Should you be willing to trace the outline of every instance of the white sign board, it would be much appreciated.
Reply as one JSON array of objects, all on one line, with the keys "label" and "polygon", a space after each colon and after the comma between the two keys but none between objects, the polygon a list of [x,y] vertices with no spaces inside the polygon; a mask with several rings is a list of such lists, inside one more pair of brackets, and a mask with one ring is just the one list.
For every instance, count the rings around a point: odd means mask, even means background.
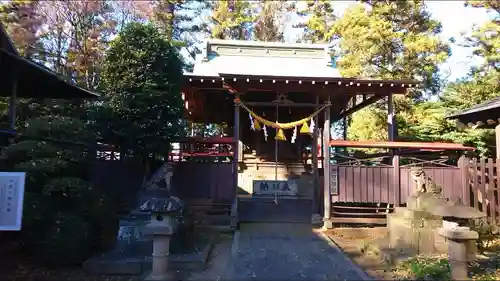
[{"label": "white sign board", "polygon": [[281,195],[294,196],[298,193],[298,188],[297,184],[295,180],[253,180],[253,194]]},{"label": "white sign board", "polygon": [[24,195],[25,179],[25,172],[0,172],[0,231],[21,231]]}]

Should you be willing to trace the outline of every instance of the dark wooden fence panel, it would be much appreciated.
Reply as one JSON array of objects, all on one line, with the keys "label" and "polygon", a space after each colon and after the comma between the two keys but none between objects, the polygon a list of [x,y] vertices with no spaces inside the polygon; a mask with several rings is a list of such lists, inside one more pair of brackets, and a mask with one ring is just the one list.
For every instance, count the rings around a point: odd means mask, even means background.
[{"label": "dark wooden fence panel", "polygon": [[[359,203],[363,202],[372,203],[386,203],[397,204],[396,199],[395,188],[401,188],[400,197],[400,204],[406,203],[408,197],[413,191],[413,181],[410,174],[411,167],[402,167],[399,170],[391,166],[339,166],[332,165],[332,169],[338,169],[338,195],[332,195],[332,202],[348,202]],[[435,183],[443,188],[443,195],[448,198],[452,199],[458,197],[462,197],[462,181],[461,170],[456,167],[425,167],[424,171]],[[400,186],[394,181],[396,172],[400,173],[399,179]]]},{"label": "dark wooden fence panel", "polygon": [[[442,188],[442,195],[446,198],[453,200],[459,198],[465,203],[487,214],[488,220],[493,223],[498,223],[500,216],[500,182],[499,178],[500,166],[500,160],[495,160],[490,158],[474,159],[461,158],[457,167],[436,163],[436,166],[424,166],[424,171],[429,178]],[[398,200],[395,189],[400,188],[399,203],[406,204],[409,195],[413,192],[414,181],[411,177],[411,165],[396,168],[388,165],[380,166],[346,165],[331,165],[332,175],[337,175],[338,193],[332,195],[332,202],[361,203],[387,203],[396,204]]]},{"label": "dark wooden fence panel", "polygon": [[[445,198],[454,199],[458,197],[461,198],[462,196],[462,183],[461,170],[456,167],[424,167],[424,171],[426,175],[438,185],[442,187],[442,193]],[[414,183],[411,177],[411,167],[401,167],[400,170],[401,192],[401,203],[406,203],[408,196],[412,194],[413,188]]]},{"label": "dark wooden fence panel", "polygon": [[89,180],[96,188],[105,192],[115,202],[121,206],[122,212],[128,211],[136,207],[137,194],[141,188],[144,176],[142,166],[140,162],[123,160],[96,160],[89,166]]},{"label": "dark wooden fence panel", "polygon": [[232,163],[214,163],[192,162],[180,162],[175,164],[176,166],[173,176],[173,185],[177,190],[175,192],[185,199],[192,199],[197,198],[212,199],[215,201],[232,202],[235,195],[234,181],[232,179]]},{"label": "dark wooden fence panel", "polygon": [[338,195],[332,195],[332,202],[352,202],[359,203],[363,202],[384,203],[394,203],[394,185],[392,182],[394,170],[393,167],[387,166],[352,166],[332,165],[332,169],[338,169]]}]

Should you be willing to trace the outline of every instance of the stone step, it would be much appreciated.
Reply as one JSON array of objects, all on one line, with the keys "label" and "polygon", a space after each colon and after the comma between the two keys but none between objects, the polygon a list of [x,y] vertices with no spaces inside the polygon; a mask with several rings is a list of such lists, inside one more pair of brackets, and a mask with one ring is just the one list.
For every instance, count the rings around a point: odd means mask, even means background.
[{"label": "stone step", "polygon": [[203,225],[195,225],[195,229],[204,230],[208,230],[223,233],[232,233],[236,230],[234,228],[228,225],[205,225],[201,224]]},{"label": "stone step", "polygon": [[[249,158],[248,161],[250,163],[268,163],[273,164],[276,162],[272,159],[266,159],[260,158],[256,157],[258,158]],[[297,165],[303,165],[302,161],[299,161],[278,159],[278,164]]]},{"label": "stone step", "polygon": [[270,170],[274,171],[277,167],[278,170],[290,170],[305,171],[305,168],[302,166],[279,166],[281,165],[275,166],[274,164],[272,165],[246,165],[245,170]]},{"label": "stone step", "polygon": [[379,217],[386,216],[386,213],[368,213],[354,212],[348,213],[350,212],[340,212],[332,211],[332,215],[336,217]]},{"label": "stone step", "polygon": [[333,217],[328,220],[328,222],[333,224],[337,224],[348,225],[352,224],[359,225],[386,225],[387,223],[387,219],[385,218],[370,218],[362,217],[364,218],[354,217]]},{"label": "stone step", "polygon": [[294,168],[288,169],[279,167],[276,169],[273,167],[262,167],[258,168],[253,167],[242,170],[244,171],[242,172],[256,174],[262,173],[271,174],[277,173],[280,174],[288,174],[290,173],[298,175],[302,175],[305,171],[304,169],[300,168]]},{"label": "stone step", "polygon": [[300,223],[311,223],[312,211],[312,204],[311,200],[305,199],[286,199],[279,197],[277,201],[271,197],[266,197],[252,196],[244,199],[240,199],[238,204],[238,215],[240,222],[277,222]]}]

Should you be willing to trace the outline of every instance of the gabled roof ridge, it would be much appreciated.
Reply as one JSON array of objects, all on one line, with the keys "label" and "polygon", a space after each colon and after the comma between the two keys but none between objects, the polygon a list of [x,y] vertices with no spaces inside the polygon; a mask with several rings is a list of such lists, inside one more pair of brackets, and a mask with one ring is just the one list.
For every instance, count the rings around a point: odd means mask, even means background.
[{"label": "gabled roof ridge", "polygon": [[260,41],[240,40],[235,40],[213,39],[208,39],[207,42],[210,45],[222,45],[229,46],[227,45],[236,46],[252,47],[283,48],[309,49],[322,50],[326,48],[329,48],[329,44],[319,44],[297,43],[271,42]]}]

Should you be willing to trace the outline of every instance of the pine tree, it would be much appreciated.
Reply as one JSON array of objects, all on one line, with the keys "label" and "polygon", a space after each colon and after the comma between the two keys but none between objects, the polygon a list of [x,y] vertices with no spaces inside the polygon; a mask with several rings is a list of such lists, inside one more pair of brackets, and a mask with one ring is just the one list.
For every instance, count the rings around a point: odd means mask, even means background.
[{"label": "pine tree", "polygon": [[275,42],[282,42],[285,40],[284,35],[284,29],[290,17],[287,15],[289,3],[281,1],[260,1],[258,5],[258,9],[259,11],[256,18],[256,21],[253,27],[253,38],[258,41]]},{"label": "pine tree", "polygon": [[202,12],[211,7],[211,2],[200,0],[157,0],[153,7],[152,16],[153,21],[158,24],[165,33],[169,41],[177,41],[177,43],[188,41],[191,41],[187,38],[187,34],[205,31],[205,22],[200,17]]},{"label": "pine tree", "polygon": [[[411,117],[416,103],[428,94],[437,94],[443,86],[443,82],[439,74],[439,66],[449,57],[450,53],[448,44],[440,39],[441,24],[433,19],[422,1],[362,1],[365,3],[352,6],[345,11],[343,16],[336,21],[327,38],[339,38],[339,54],[338,67],[344,77],[366,77],[384,79],[409,79],[421,81],[421,90],[413,91],[407,97],[399,96],[394,99],[398,126],[400,135],[405,138],[413,138],[413,135],[407,135],[411,126]],[[376,139],[383,140],[387,138],[387,127],[386,122],[387,110],[384,104],[380,103],[353,114],[348,132],[349,139]]]},{"label": "pine tree", "polygon": [[331,39],[331,30],[337,18],[335,15],[332,1],[324,0],[314,1],[316,0],[307,0],[305,9],[299,9],[298,14],[308,19],[303,23],[296,25],[296,27],[304,28],[304,33],[300,41],[315,43],[329,43]]},{"label": "pine tree", "polygon": [[243,40],[250,38],[248,24],[254,22],[256,18],[254,11],[253,12],[254,7],[250,1],[240,0],[230,0],[226,1],[217,1],[213,8],[212,19],[213,23],[212,30],[212,38],[222,39]]}]

